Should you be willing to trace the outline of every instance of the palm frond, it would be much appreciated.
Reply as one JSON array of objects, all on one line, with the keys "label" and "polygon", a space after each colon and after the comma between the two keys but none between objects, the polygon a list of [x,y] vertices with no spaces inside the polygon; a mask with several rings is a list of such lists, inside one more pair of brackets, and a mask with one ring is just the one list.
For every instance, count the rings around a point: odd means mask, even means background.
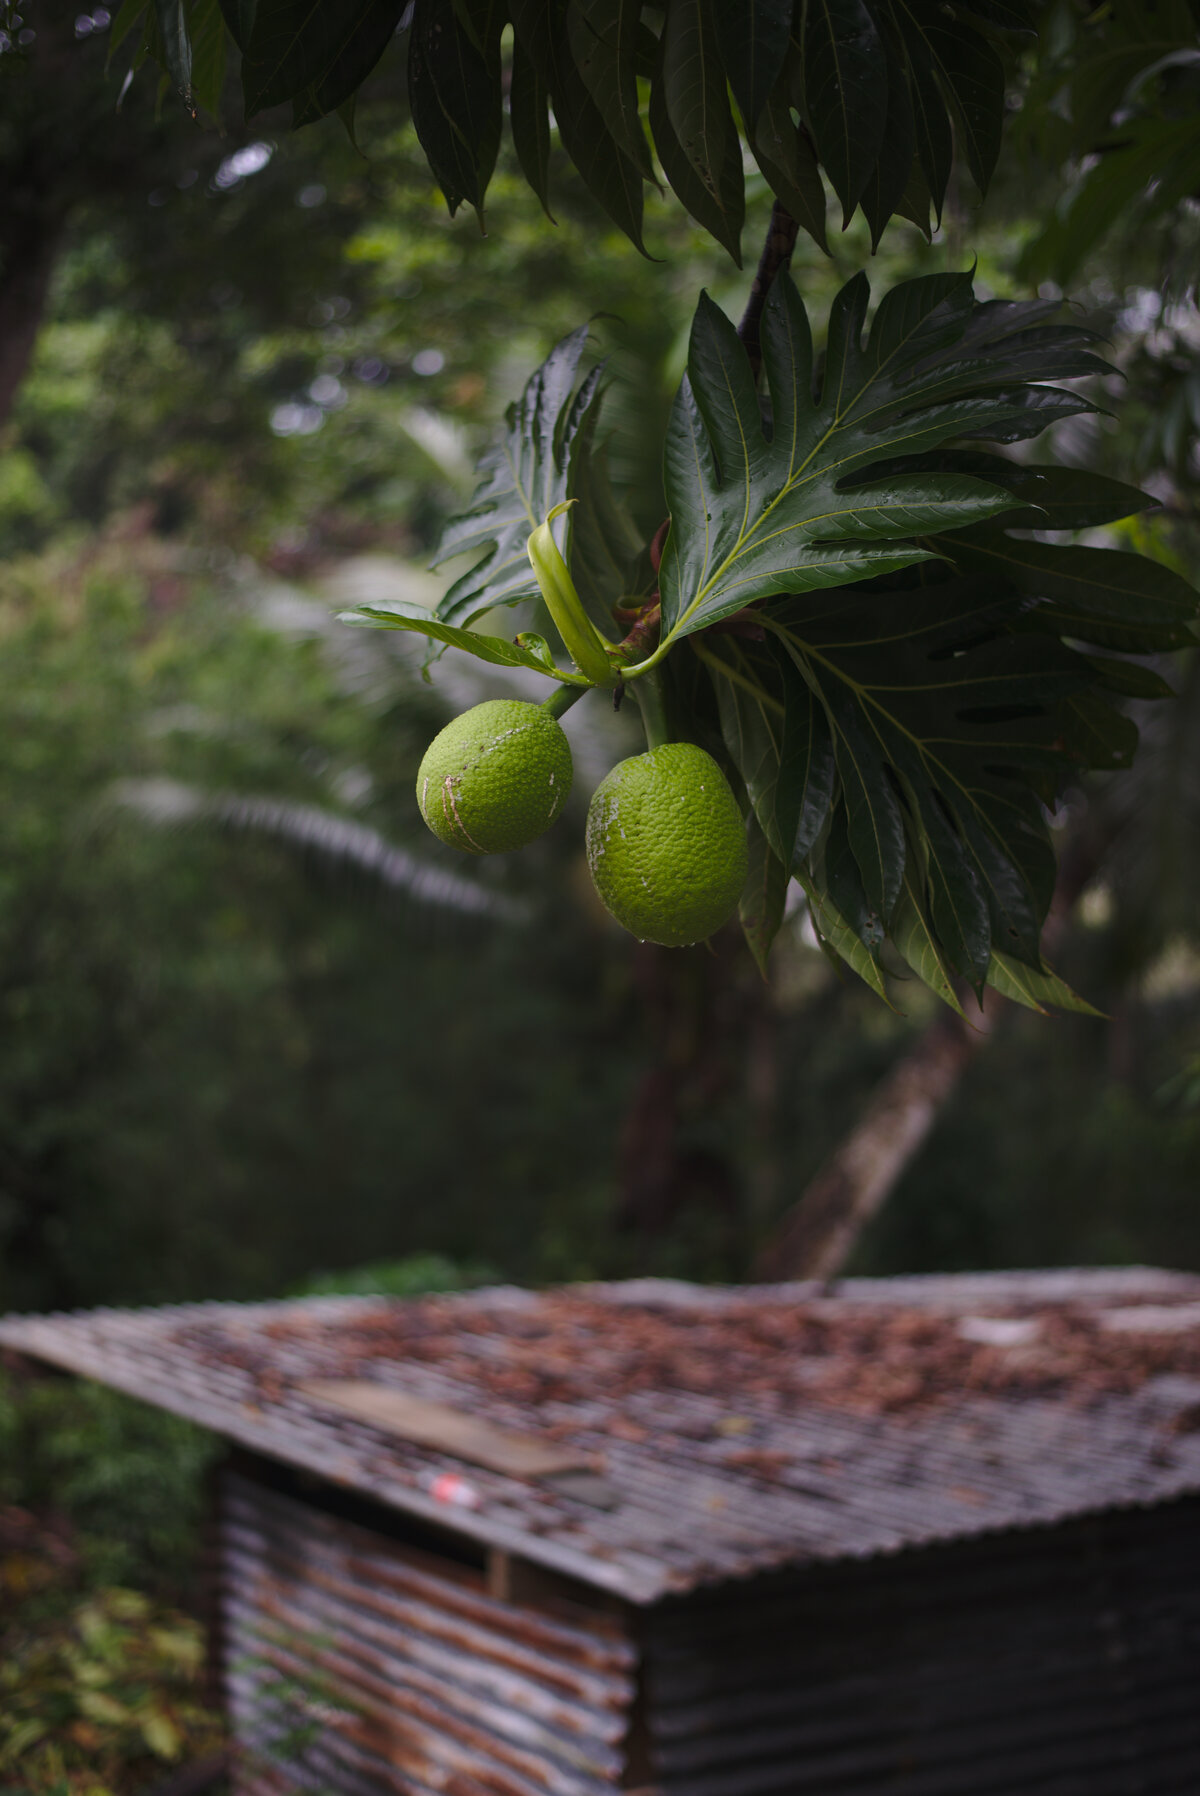
[{"label": "palm frond", "polygon": [[152,826],[171,828],[201,825],[277,840],[325,870],[347,871],[366,879],[372,885],[445,911],[512,924],[528,922],[530,911],[521,901],[446,870],[395,845],[373,828],[321,807],[259,795],[211,791],[164,777],[121,781],[108,794],[113,803],[132,811]]}]

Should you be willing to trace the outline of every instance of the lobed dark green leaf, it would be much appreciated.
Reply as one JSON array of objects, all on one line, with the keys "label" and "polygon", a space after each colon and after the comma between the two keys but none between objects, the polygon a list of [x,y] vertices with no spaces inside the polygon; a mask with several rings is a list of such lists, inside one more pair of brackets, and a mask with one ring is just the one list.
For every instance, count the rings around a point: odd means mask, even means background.
[{"label": "lobed dark green leaf", "polygon": [[825,717],[803,676],[773,638],[759,646],[727,635],[693,639],[694,648],[709,670],[716,693],[723,739],[729,758],[742,781],[760,827],[774,854],[791,870],[804,861],[829,818],[835,787],[834,750]]},{"label": "lobed dark green leaf", "polygon": [[1006,489],[966,471],[925,470],[915,462],[879,478],[878,469],[896,466],[896,458],[967,436],[1024,436],[1050,420],[1088,407],[1088,400],[1031,382],[1080,363],[1080,333],[1029,329],[1042,309],[975,307],[966,276],[928,277],[904,284],[885,297],[868,336],[865,331],[869,286],[859,275],[837,297],[831,315],[821,396],[811,397],[811,338],[804,308],[790,281],[775,281],[763,315],[762,352],[773,411],[768,439],[746,353],[731,323],[705,295],[693,320],[688,369],[670,420],[663,468],[672,523],[661,568],[662,615],[669,637],[699,630],[761,598],[837,585],[898,570],[932,558],[927,536],[996,516],[1018,503]]},{"label": "lobed dark green leaf", "polygon": [[714,637],[704,644],[696,643],[696,651],[709,668],[716,694],[722,735],[727,752],[740,777],[760,828],[776,855],[790,864],[790,845],[782,841],[776,818],[776,797],[782,758],[785,706],[776,670],[763,647],[743,643],[732,637]]},{"label": "lobed dark green leaf", "polygon": [[927,240],[931,242],[933,227],[930,217],[932,201],[929,185],[919,161],[914,158],[909,170],[907,181],[903,192],[895,207],[896,215],[913,223]]},{"label": "lobed dark green leaf", "polygon": [[883,472],[968,472],[1007,490],[1019,504],[1004,517],[1004,529],[1083,530],[1105,526],[1158,505],[1156,498],[1120,481],[1088,470],[1048,464],[1034,465],[979,451],[957,449],[916,457],[900,458],[884,466]]},{"label": "lobed dark green leaf", "polygon": [[676,138],[715,203],[722,204],[721,175],[738,136],[728,101],[725,73],[718,45],[714,10],[709,0],[673,0],[666,12],[660,43],[661,57],[659,74],[666,111]]},{"label": "lobed dark green leaf", "polygon": [[338,621],[351,625],[413,632],[443,645],[457,648],[491,664],[532,669],[566,684],[587,684],[574,670],[558,669],[545,638],[525,632],[514,641],[449,625],[418,603],[395,600],[360,606],[340,613]]},{"label": "lobed dark green leaf", "polygon": [[1077,994],[1058,976],[1047,969],[1030,967],[997,952],[989,963],[987,983],[1003,995],[1042,1014],[1046,1014],[1046,1006],[1098,1018],[1103,1014]]},{"label": "lobed dark green leaf", "polygon": [[826,716],[807,680],[799,673],[786,649],[773,636],[769,643],[781,672],[785,710],[780,765],[775,796],[775,827],[789,865],[795,868],[807,858],[829,817],[836,788],[836,766],[833,742]]},{"label": "lobed dark green leaf", "polygon": [[828,251],[826,227],[826,194],[817,159],[807,132],[793,121],[785,94],[777,91],[768,98],[759,115],[751,146],[760,168],[773,192],[792,216],[823,250]]},{"label": "lobed dark green leaf", "polygon": [[[600,369],[593,369],[575,389],[578,371],[588,335],[587,325],[565,337],[526,384],[521,400],[509,408],[505,428],[479,462],[482,479],[466,513],[447,522],[433,566],[466,552],[482,557],[450,587],[438,608],[438,616],[450,625],[463,625],[490,608],[539,594],[527,554],[528,537],[556,505],[573,496],[577,466],[585,462],[590,448],[590,426],[601,399]],[[569,557],[570,514],[556,520],[555,537]]]},{"label": "lobed dark green leaf", "polygon": [[881,939],[884,920],[890,917],[899,892],[905,860],[904,820],[900,804],[881,753],[881,744],[856,695],[823,659],[798,657],[813,681],[828,720],[843,798],[847,840],[859,870],[872,915],[872,930],[878,928]]},{"label": "lobed dark green leaf", "polygon": [[641,0],[568,0],[567,31],[571,56],[593,102],[617,143],[646,179],[653,179],[653,169],[639,110],[637,67],[641,19]]},{"label": "lobed dark green leaf", "polygon": [[840,958],[884,1001],[888,1002],[887,989],[882,965],[877,952],[865,946],[855,929],[840,912],[829,891],[806,873],[800,872],[797,877],[808,898],[810,916],[819,941],[836,964]]},{"label": "lobed dark green leaf", "polygon": [[838,804],[833,809],[818,853],[813,856],[813,866],[820,869],[822,882],[838,911],[870,954],[877,955],[885,937],[885,923],[864,884],[850,832],[850,819],[846,805]]},{"label": "lobed dark green leaf", "polygon": [[1041,602],[1030,616],[1030,625],[1099,646],[1136,654],[1184,647],[1195,641],[1197,595],[1187,581],[1163,564],[1133,553],[1082,546],[1065,547],[1007,536],[1004,532],[981,529],[954,538],[953,554],[961,569],[1003,579]]},{"label": "lobed dark green leaf", "polygon": [[900,955],[926,986],[962,1017],[964,1013],[954,985],[953,973],[926,909],[916,872],[910,856],[906,861],[902,880],[900,897],[889,924],[889,935]]},{"label": "lobed dark green leaf", "polygon": [[[385,0],[150,0],[153,33],[138,56],[154,55],[186,98],[213,109],[225,78],[225,33],[214,28],[219,15],[240,52],[246,116],[286,101],[299,125],[348,106],[399,28],[408,38],[409,79],[419,140],[453,210],[462,199],[480,204],[492,165],[506,90],[497,50],[506,23],[516,32],[507,99],[518,157],[526,178],[548,211],[549,106],[568,156],[602,209],[642,248],[642,186],[655,175],[640,109],[638,80],[652,78],[650,125],[663,172],[687,210],[738,259],[744,204],[741,128],[773,191],[825,248],[825,173],[848,219],[861,204],[876,244],[893,214],[912,218],[927,235],[930,203],[939,217],[957,141],[978,183],[986,185],[995,161],[1004,109],[1003,67],[986,34],[1028,30],[1025,0],[967,0],[949,7],[936,0],[678,0],[647,10],[641,0]],[[126,0],[115,23],[114,43],[146,9]],[[1133,74],[1147,66],[1130,51]]]},{"label": "lobed dark green leaf", "polygon": [[534,63],[518,41],[513,47],[509,101],[511,133],[517,157],[526,179],[553,223],[549,200],[550,127],[548,111],[549,95]]},{"label": "lobed dark green leaf", "polygon": [[764,978],[766,977],[770,949],[783,921],[790,875],[789,870],[773,851],[755,817],[751,815],[747,822],[748,873],[739,904],[739,917],[747,943]]},{"label": "lobed dark green leaf", "polygon": [[1127,769],[1132,765],[1139,739],[1139,732],[1133,721],[1099,693],[1087,691],[1073,695],[1067,702],[1072,744],[1089,767],[1108,770]]},{"label": "lobed dark green leaf", "polygon": [[643,175],[606,124],[572,58],[566,36],[565,9],[560,0],[508,0],[517,45],[529,59],[551,100],[561,142],[593,197],[642,252]]},{"label": "lobed dark green leaf", "polygon": [[[694,145],[709,152],[703,174],[679,137],[673,117],[666,66],[667,36],[665,30],[649,101],[649,121],[655,149],[669,184],[688,212],[726,249],[736,264],[741,267],[741,233],[744,221],[744,185],[740,140],[735,130],[706,139],[701,135],[694,136]],[[683,112],[683,97],[686,92],[681,50],[674,80],[677,107]],[[704,124],[702,111],[687,115],[693,126]],[[711,157],[721,148],[721,160],[718,164]]]},{"label": "lobed dark green leaf", "polygon": [[[238,7],[238,31],[230,30],[243,50],[242,79],[247,117],[305,94],[319,93],[326,110],[330,112],[352,95],[381,58],[401,18],[404,0],[340,0],[337,5],[322,4],[320,0],[256,0],[256,4]],[[232,13],[227,4],[224,15],[229,23]]]},{"label": "lobed dark green leaf", "polygon": [[485,192],[496,159],[501,129],[498,33],[478,44],[443,0],[416,0],[408,60],[408,92],[414,128],[452,216],[463,200],[482,213]]},{"label": "lobed dark green leaf", "polygon": [[805,117],[819,156],[843,208],[844,223],[848,223],[864,191],[883,144],[888,98],[888,66],[883,41],[865,0],[802,0],[801,33]]},{"label": "lobed dark green leaf", "polygon": [[[863,187],[859,202],[870,229],[873,253],[877,248],[890,217],[902,208],[915,165],[916,137],[912,103],[898,52],[885,35],[883,40],[887,71],[887,97],[879,153]],[[928,217],[928,203],[926,199],[921,229],[925,229]]]},{"label": "lobed dark green leaf", "polygon": [[1175,696],[1175,690],[1158,672],[1144,664],[1117,657],[1088,655],[1084,658],[1103,690],[1126,697],[1152,701]]},{"label": "lobed dark green leaf", "polygon": [[991,952],[992,929],[991,910],[979,870],[950,813],[935,794],[923,788],[918,832],[925,858],[925,878],[929,917],[950,969],[977,986],[985,974]]},{"label": "lobed dark green leaf", "polygon": [[898,0],[891,10],[898,30],[895,40],[912,106],[917,159],[928,190],[936,222],[940,224],[953,158],[953,136],[944,98],[937,82],[932,57],[923,32],[902,0]]},{"label": "lobed dark green leaf", "polygon": [[[829,720],[846,816],[846,834],[871,910],[867,945],[873,946],[877,916],[891,932],[908,877],[910,902],[919,901],[911,866],[914,845],[921,863],[919,912],[951,972],[982,983],[994,945],[1036,962],[1038,929],[1051,893],[1055,872],[1035,783],[1088,759],[1090,727],[1070,710],[1094,677],[1086,660],[1058,642],[1017,634],[1004,627],[1020,615],[1020,597],[984,583],[943,580],[921,589],[846,595],[840,603],[798,599],[770,608],[770,625],[818,694]],[[840,910],[854,923],[854,907],[835,891]]]},{"label": "lobed dark green leaf", "polygon": [[723,69],[735,97],[749,136],[753,136],[761,111],[775,85],[789,46],[795,0],[713,0],[714,23]]},{"label": "lobed dark green leaf", "polygon": [[961,18],[952,18],[931,0],[899,0],[926,45],[932,67],[950,108],[958,141],[977,186],[986,193],[999,152],[1004,112],[1005,73],[999,57],[983,36],[969,27]]}]

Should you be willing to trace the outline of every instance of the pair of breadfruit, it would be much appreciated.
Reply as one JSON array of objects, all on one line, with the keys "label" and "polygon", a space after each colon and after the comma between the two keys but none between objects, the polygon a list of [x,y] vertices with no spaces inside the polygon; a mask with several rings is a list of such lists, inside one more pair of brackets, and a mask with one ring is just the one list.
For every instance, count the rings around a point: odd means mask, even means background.
[{"label": "pair of breadfruit", "polygon": [[[593,794],[586,826],[586,855],[597,894],[615,919],[638,938],[674,948],[705,940],[733,914],[746,880],[747,854],[744,822],[728,782],[712,757],[692,743],[672,741],[620,762]],[[417,775],[417,797],[425,823],[442,842],[473,854],[504,853],[524,846],[545,831],[561,813],[572,786],[573,764],[569,743],[556,718],[543,707],[522,700],[492,700],[457,716],[429,745]]]}]

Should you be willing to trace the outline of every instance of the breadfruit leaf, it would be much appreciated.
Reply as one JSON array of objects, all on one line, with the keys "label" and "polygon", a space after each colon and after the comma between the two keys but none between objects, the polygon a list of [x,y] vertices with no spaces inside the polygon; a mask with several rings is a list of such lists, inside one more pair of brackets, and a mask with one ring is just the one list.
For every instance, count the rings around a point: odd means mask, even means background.
[{"label": "breadfruit leaf", "polygon": [[672,523],[660,568],[664,632],[677,638],[780,591],[803,592],[894,572],[943,552],[925,541],[931,533],[966,528],[1017,506],[1009,490],[969,469],[880,466],[963,437],[1018,441],[1058,418],[1095,409],[1084,397],[1042,383],[1105,369],[1089,347],[1093,334],[1075,327],[1042,329],[1045,305],[979,304],[969,274],[922,277],[886,294],[867,332],[869,285],[857,274],[833,302],[819,396],[814,398],[812,340],[806,311],[790,279],[775,280],[763,315],[762,347],[773,418],[767,434],[749,360],[732,324],[705,294],[693,322],[688,363],[668,432],[663,473]]},{"label": "breadfruit leaf", "polygon": [[1039,938],[1056,877],[1046,811],[1084,769],[1128,766],[1137,736],[1121,700],[1162,696],[1169,690],[1155,671],[1120,657],[1167,651],[1194,640],[1198,596],[1176,572],[1139,554],[1051,540],[1053,530],[1092,529],[1153,503],[1135,489],[1077,470],[1019,464],[979,444],[1022,440],[1088,401],[1048,383],[1102,370],[1088,333],[1056,323],[1047,303],[975,302],[967,276],[910,281],[886,295],[866,329],[867,285],[858,277],[835,302],[822,374],[815,386],[807,317],[794,289],[775,283],[763,325],[766,416],[737,335],[713,305],[702,302],[664,462],[672,522],[660,573],[666,649],[688,638],[712,677],[726,750],[768,847],[804,885],[817,935],[877,990],[897,956],[949,1004],[959,1005],[957,983],[992,984],[1019,1002],[1083,1007],[1041,964]]},{"label": "breadfruit leaf", "polygon": [[424,607],[411,601],[396,600],[363,605],[338,614],[338,621],[351,625],[402,630],[419,634],[434,642],[462,650],[494,665],[527,668],[567,684],[588,685],[587,681],[573,670],[561,670],[555,663],[550,648],[543,637],[530,633],[520,633],[514,641],[446,624]]},{"label": "breadfruit leaf", "polygon": [[[576,477],[587,460],[601,399],[601,367],[594,368],[576,385],[580,362],[587,340],[587,325],[562,339],[527,384],[520,400],[508,408],[504,429],[479,461],[482,478],[467,512],[447,522],[434,562],[435,566],[467,552],[482,557],[454,582],[436,610],[443,623],[462,627],[489,608],[539,596],[526,547],[529,536],[558,504],[575,495]],[[564,555],[570,526],[569,512],[555,521],[554,535]]]}]

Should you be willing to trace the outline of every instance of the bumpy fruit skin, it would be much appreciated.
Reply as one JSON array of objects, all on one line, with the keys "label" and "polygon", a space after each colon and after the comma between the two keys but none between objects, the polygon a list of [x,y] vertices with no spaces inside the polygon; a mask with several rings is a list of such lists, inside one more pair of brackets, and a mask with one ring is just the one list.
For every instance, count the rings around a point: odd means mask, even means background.
[{"label": "bumpy fruit skin", "polygon": [[736,908],[748,872],[745,826],[730,787],[716,762],[703,750],[689,743],[669,743],[618,764],[597,788],[589,809],[586,836],[588,862],[599,897],[620,924],[639,938],[672,948],[704,940],[725,922]]},{"label": "bumpy fruit skin", "polygon": [[416,790],[421,813],[430,830],[443,842],[472,854],[502,853],[523,847],[545,831],[559,816],[572,786],[573,766],[569,744],[557,720],[536,704],[518,700],[493,700],[482,703],[454,719],[431,742],[418,771]]}]

